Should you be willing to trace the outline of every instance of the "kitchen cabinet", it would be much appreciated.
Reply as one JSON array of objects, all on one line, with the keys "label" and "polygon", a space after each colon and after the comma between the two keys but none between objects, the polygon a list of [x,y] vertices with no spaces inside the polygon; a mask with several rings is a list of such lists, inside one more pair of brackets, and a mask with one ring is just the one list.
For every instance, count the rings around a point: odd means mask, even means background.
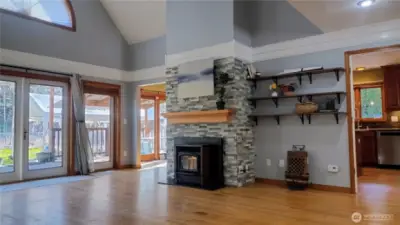
[{"label": "kitchen cabinet", "polygon": [[377,147],[376,132],[372,131],[359,131],[361,132],[356,132],[356,146],[357,162],[358,166],[362,166],[373,167],[377,166],[378,161],[377,152]]},{"label": "kitchen cabinet", "polygon": [[386,109],[389,110],[400,110],[400,65],[391,65],[387,66],[382,66],[384,73],[384,86],[386,105]]}]

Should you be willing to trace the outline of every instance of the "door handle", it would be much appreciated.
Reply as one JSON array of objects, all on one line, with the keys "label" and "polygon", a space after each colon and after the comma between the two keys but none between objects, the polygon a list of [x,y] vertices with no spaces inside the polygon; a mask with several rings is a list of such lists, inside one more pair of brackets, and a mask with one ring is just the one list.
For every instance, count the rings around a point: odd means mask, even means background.
[{"label": "door handle", "polygon": [[27,140],[27,137],[28,131],[24,130],[23,139],[26,140]]}]

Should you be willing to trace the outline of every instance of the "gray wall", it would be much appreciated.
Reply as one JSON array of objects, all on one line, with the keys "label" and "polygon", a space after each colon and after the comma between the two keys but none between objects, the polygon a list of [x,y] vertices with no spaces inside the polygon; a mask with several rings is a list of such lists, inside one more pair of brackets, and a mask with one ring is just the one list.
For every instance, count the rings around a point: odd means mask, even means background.
[{"label": "gray wall", "polygon": [[234,37],[235,41],[239,42],[244,45],[251,46],[252,39],[252,35],[251,32],[253,19],[252,18],[254,15],[252,11],[253,5],[253,1],[234,0]]},{"label": "gray wall", "polygon": [[281,42],[305,37],[320,34],[323,32],[299,12],[287,1],[252,1],[252,10],[253,15],[251,19],[252,28],[251,32],[252,36],[252,46],[257,47],[269,44]]},{"label": "gray wall", "polygon": [[[291,149],[292,144],[299,144],[306,145],[310,155],[309,164],[312,183],[349,187],[350,185],[347,120],[345,116],[340,116],[340,121],[338,125],[331,115],[312,116],[312,124],[307,124],[302,125],[299,118],[295,116],[282,117],[280,127],[273,118],[268,118],[260,119],[258,125],[255,129],[256,169],[256,177],[275,179],[284,179],[284,173],[285,169],[278,166],[279,159],[286,159],[286,151]],[[397,40],[377,43],[333,50],[276,59],[253,63],[257,70],[269,75],[281,72],[286,69],[290,69],[313,66],[335,67],[338,66],[344,67],[344,51],[374,47],[391,45],[399,41]],[[343,74],[338,82],[333,74],[328,74],[323,76],[313,76],[313,84],[309,84],[308,79],[303,78],[303,85],[298,88],[299,93],[331,91],[332,90],[345,91],[345,77]],[[279,108],[276,108],[272,101],[262,101],[258,102],[256,112],[272,113],[279,112],[293,112],[296,100],[287,99],[279,102]],[[256,95],[269,95],[268,89],[269,81],[258,84]],[[326,170],[329,164],[339,165],[340,173],[330,173]],[[342,111],[346,111],[346,99],[343,99],[343,103],[336,106]],[[281,83],[297,82],[297,78],[291,79],[280,80]],[[271,159],[273,165],[267,166],[266,159]],[[325,100],[317,97],[316,101],[323,101]]]},{"label": "gray wall", "polygon": [[123,69],[127,69],[127,62],[129,58],[128,45],[105,11],[99,0],[82,1],[80,0],[72,0],[72,5],[75,11],[77,32],[73,32],[44,24],[39,22],[22,18],[12,15],[4,13],[0,13],[0,47],[7,49],[58,58],[112,68]]},{"label": "gray wall", "polygon": [[165,65],[166,41],[166,36],[161,36],[156,38],[146,41],[131,45],[130,47],[130,65],[129,70],[136,70],[158,66]]},{"label": "gray wall", "polygon": [[166,22],[167,32],[166,36],[167,50],[167,54],[172,54],[223,43],[233,40],[233,0],[223,1],[181,1],[167,0],[166,9]]}]

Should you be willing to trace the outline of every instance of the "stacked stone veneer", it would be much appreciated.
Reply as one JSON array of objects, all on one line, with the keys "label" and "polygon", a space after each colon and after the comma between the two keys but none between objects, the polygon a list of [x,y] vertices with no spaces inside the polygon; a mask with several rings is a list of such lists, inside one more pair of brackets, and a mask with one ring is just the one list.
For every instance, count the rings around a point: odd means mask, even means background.
[{"label": "stacked stone veneer", "polygon": [[[167,129],[167,164],[168,178],[175,178],[175,161],[174,138],[183,136],[188,137],[223,137],[224,141],[224,170],[225,184],[231,186],[241,186],[255,181],[255,171],[254,167],[255,159],[255,154],[253,140],[253,121],[248,118],[253,108],[246,99],[251,96],[251,82],[246,81],[247,68],[245,64],[241,61],[232,57],[215,60],[214,64],[217,72],[227,72],[232,79],[225,87],[226,89],[225,108],[235,110],[231,123],[193,124],[168,124]],[[217,95],[192,98],[179,99],[177,96],[177,87],[178,83],[174,75],[179,74],[179,66],[167,69],[167,75],[166,90],[167,98],[166,102],[167,112],[178,112],[202,110],[216,110]],[[215,91],[217,92],[221,85],[215,81]]]}]

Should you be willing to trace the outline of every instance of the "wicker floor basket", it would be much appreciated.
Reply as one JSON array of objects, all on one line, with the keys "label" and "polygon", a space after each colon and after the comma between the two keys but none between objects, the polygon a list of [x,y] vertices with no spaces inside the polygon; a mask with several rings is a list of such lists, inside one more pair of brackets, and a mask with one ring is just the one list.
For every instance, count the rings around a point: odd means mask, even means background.
[{"label": "wicker floor basket", "polygon": [[285,174],[286,182],[289,189],[299,190],[303,190],[308,187],[309,182],[308,161],[308,154],[306,151],[302,150],[301,151],[297,150],[287,151],[287,170]]},{"label": "wicker floor basket", "polygon": [[296,106],[296,113],[298,114],[302,114],[313,113],[317,111],[318,109],[318,104],[311,102],[306,102],[304,103],[297,103]]}]

